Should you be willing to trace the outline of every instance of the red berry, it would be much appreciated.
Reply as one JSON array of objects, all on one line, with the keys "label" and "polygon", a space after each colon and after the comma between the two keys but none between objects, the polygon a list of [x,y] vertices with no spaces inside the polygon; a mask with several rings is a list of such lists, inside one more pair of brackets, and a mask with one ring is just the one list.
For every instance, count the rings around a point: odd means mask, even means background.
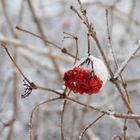
[{"label": "red berry", "polygon": [[90,95],[93,94],[98,93],[101,88],[103,84],[102,80],[96,75],[93,75],[91,78],[91,71],[89,70],[84,69],[77,67],[75,67],[75,68],[66,72],[65,71],[64,78],[65,86],[67,87],[75,93],[79,93],[81,94],[85,93]]}]

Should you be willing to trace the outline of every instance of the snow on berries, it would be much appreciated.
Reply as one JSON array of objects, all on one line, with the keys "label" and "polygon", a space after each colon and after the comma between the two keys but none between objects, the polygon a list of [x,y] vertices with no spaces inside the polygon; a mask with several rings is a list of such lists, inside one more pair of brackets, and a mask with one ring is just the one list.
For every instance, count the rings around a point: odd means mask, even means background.
[{"label": "snow on berries", "polygon": [[90,55],[90,56],[87,57],[80,60],[73,68],[69,70],[64,73],[64,85],[68,88],[75,93],[85,94],[84,93],[91,95],[92,94],[97,94],[101,89],[104,85],[108,77],[108,73],[106,67],[102,61],[102,60],[99,59]]}]

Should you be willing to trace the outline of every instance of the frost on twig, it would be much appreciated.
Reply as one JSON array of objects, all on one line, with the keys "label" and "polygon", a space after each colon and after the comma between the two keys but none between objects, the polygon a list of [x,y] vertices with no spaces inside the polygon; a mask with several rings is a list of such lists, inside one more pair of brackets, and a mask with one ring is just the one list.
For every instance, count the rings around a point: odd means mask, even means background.
[{"label": "frost on twig", "polygon": [[129,62],[134,56],[140,48],[140,39],[138,43],[130,53],[123,63],[121,65],[116,73],[115,73],[113,78],[115,79],[118,78],[118,77],[123,71],[125,69]]}]

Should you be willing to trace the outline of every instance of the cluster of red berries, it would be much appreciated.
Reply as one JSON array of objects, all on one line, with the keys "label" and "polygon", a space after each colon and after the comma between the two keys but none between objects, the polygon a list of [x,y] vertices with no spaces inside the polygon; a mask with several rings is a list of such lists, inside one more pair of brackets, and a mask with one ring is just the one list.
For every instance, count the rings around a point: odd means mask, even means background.
[{"label": "cluster of red berries", "polygon": [[93,74],[93,72],[89,70],[84,69],[79,67],[75,67],[71,70],[67,70],[69,71],[65,72],[64,77],[65,86],[67,87],[75,93],[79,93],[81,94],[85,93],[90,95],[93,94],[98,93],[101,88],[103,84],[102,80],[95,74]]}]

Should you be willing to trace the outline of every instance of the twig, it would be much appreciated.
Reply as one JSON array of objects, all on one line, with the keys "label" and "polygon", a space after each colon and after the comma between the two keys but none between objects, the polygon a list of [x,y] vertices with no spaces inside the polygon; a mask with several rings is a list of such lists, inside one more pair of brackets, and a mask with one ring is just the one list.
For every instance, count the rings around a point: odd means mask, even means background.
[{"label": "twig", "polygon": [[[38,30],[41,35],[42,38],[46,38],[47,41],[47,38],[44,32],[44,30],[41,24],[41,23],[38,18],[36,14],[35,9],[33,5],[33,2],[31,0],[27,0],[27,2],[29,6],[31,12],[34,20],[36,24]],[[52,50],[53,49],[49,48],[50,53],[49,54],[50,59],[51,59],[55,69],[60,79],[62,78],[61,75],[60,67],[59,66],[56,59],[54,59],[54,57],[52,55]],[[45,46],[47,45],[47,42],[43,40],[42,40]]]},{"label": "twig", "polygon": [[[106,19],[107,29],[108,37],[109,47],[111,51],[112,56],[115,63],[115,65],[118,71],[119,67],[116,59],[114,52],[112,44],[112,41],[110,33],[109,24],[108,13],[108,9],[106,9]],[[123,88],[124,88],[128,102],[130,103],[130,99],[128,94],[126,82],[124,80],[121,74],[118,76],[120,76]]]},{"label": "twig", "polygon": [[[74,58],[76,57],[70,53],[66,52],[68,51],[63,51],[63,49],[61,47],[54,43],[50,41],[45,39],[46,38],[43,38],[40,36],[32,32],[26,30],[20,27],[16,26],[16,29],[24,32],[36,37],[40,39],[53,46],[60,50],[64,53]],[[78,58],[77,58],[78,60],[80,59]]]},{"label": "twig", "polygon": [[136,19],[134,17],[130,17],[129,13],[127,13],[123,11],[119,8],[113,4],[114,5],[109,5],[106,3],[104,1],[104,4],[102,0],[102,2],[100,1],[93,1],[89,3],[86,3],[86,5],[90,6],[94,6],[92,5],[97,6],[98,5],[106,9],[106,8],[111,10],[111,11],[119,13],[121,16],[118,16],[119,19],[122,19],[122,17],[125,17],[129,19],[136,25],[140,26],[140,22]]},{"label": "twig", "polygon": [[90,41],[89,37],[90,37],[89,33],[87,34],[88,46],[88,55],[89,57],[91,53],[90,46]]},{"label": "twig", "polygon": [[80,8],[84,21],[84,23],[88,25],[89,27],[90,25],[90,23],[86,14],[87,14],[87,12],[83,7],[81,0],[77,0],[79,4]]},{"label": "twig", "polygon": [[113,78],[115,79],[118,78],[118,77],[123,71],[126,67],[130,61],[134,56],[140,48],[140,40],[139,42],[130,53],[123,63],[121,65],[116,73],[115,73]]},{"label": "twig", "polygon": [[47,41],[47,38],[45,34],[44,33],[43,29],[41,25],[41,23],[38,18],[36,14],[35,10],[32,4],[32,1],[31,0],[27,0],[28,5],[33,16],[33,18],[36,24],[38,30],[42,37],[43,39],[44,37]]},{"label": "twig", "polygon": [[14,60],[9,52],[7,48],[4,44],[1,44],[1,45],[5,50],[7,54],[13,63],[15,67],[16,67],[19,72],[24,79],[24,80],[28,82],[28,84],[26,83],[23,84],[27,87],[24,88],[28,88],[26,89],[28,90],[24,89],[28,92],[24,94],[26,95],[22,95],[22,97],[26,97],[27,96],[31,93],[32,89],[38,89],[48,91],[50,91],[56,94],[61,95],[63,95],[61,93],[55,90],[45,87],[43,87],[39,86],[32,82],[27,78],[19,67]]},{"label": "twig", "polygon": [[124,120],[124,125],[123,129],[124,137],[123,135],[124,139],[125,140],[127,140],[126,131],[127,131],[127,127],[126,122],[127,124],[127,119]]},{"label": "twig", "polygon": [[64,35],[63,42],[65,38],[70,38],[75,40],[76,50],[75,58],[74,62],[74,66],[75,65],[78,58],[78,37],[66,32],[62,32],[67,35],[69,35],[67,36],[69,37],[65,36]]},{"label": "twig", "polygon": [[64,133],[64,123],[63,125],[64,119],[64,114],[67,102],[68,101],[64,100],[63,107],[61,113],[61,140],[65,140]]},{"label": "twig", "polygon": [[6,6],[6,2],[5,4],[6,1],[5,0],[1,0],[3,11],[3,12],[5,16],[6,22],[8,25],[10,31],[12,35],[16,38],[18,38],[17,34],[14,32],[14,29],[11,21],[10,18],[6,9],[7,9]]},{"label": "twig", "polygon": [[140,115],[132,114],[123,114],[111,111],[112,110],[103,110],[99,108],[88,105],[77,100],[69,97],[65,97],[65,99],[69,100],[78,104],[85,107],[99,112],[109,116],[113,118],[113,117],[116,118],[120,118],[124,119],[122,118],[130,119],[139,120],[140,119]]},{"label": "twig", "polygon": [[25,7],[24,9],[25,5],[25,2],[24,4],[25,0],[22,0],[20,4],[20,8],[17,22],[18,25],[22,25],[21,24],[23,20],[23,15],[24,11]]},{"label": "twig", "polygon": [[9,51],[6,46],[5,44],[1,44],[1,45],[5,50],[7,54],[17,69],[24,79],[29,83],[31,83],[21,70],[14,60],[9,52]]},{"label": "twig", "polygon": [[106,19],[107,29],[108,37],[109,47],[111,51],[111,53],[113,57],[113,59],[117,68],[118,68],[118,66],[114,52],[112,45],[112,41],[110,33],[109,24],[108,13],[108,9],[106,9]]},{"label": "twig", "polygon": [[[86,108],[82,108],[80,117],[81,117],[79,120],[80,124],[79,129],[80,131],[82,127],[83,129],[84,123],[84,119],[88,111],[88,109]],[[88,104],[89,103],[91,98],[90,97],[88,98],[87,99],[85,103]],[[79,132],[79,134],[80,134],[80,133]]]},{"label": "twig", "polygon": [[[17,39],[13,39],[5,38],[1,37],[3,38],[0,38],[0,43],[9,45],[9,44],[14,45],[15,48],[19,48],[19,50],[24,56],[29,58],[35,61],[34,62],[38,61],[37,62],[37,63],[40,62],[35,55],[38,54],[36,55],[40,55],[40,54],[46,57],[48,57],[48,53],[49,53],[47,48],[39,48],[35,47],[30,44],[23,42],[21,42],[21,41]],[[58,54],[53,54],[53,58],[54,56],[55,58],[61,60],[59,61],[64,61],[70,63],[72,62],[72,59],[65,59],[61,54],[61,56]],[[53,70],[55,69],[51,67],[47,64],[42,63],[40,63],[42,64],[38,63],[41,65],[43,64],[43,66],[46,65],[44,66],[50,69]],[[29,51],[29,53],[24,51],[27,51],[25,50]],[[32,53],[32,54],[30,53],[31,51]]]},{"label": "twig", "polygon": [[37,89],[44,90],[45,91],[49,91],[61,96],[64,95],[62,93],[55,90],[49,88],[36,85]]},{"label": "twig", "polygon": [[32,82],[29,81],[29,80],[24,74],[17,64],[12,57],[7,48],[6,45],[2,44],[1,45],[5,50],[7,54],[13,63],[14,65],[17,69],[21,75],[24,79],[25,83],[23,84],[25,87],[25,92],[22,96],[21,94],[21,97],[24,98],[30,95],[33,89],[37,89],[36,85]]},{"label": "twig", "polygon": [[70,139],[73,140],[75,136],[75,130],[76,124],[77,112],[76,107],[73,107],[72,116],[71,130],[71,134]]},{"label": "twig", "polygon": [[80,19],[84,21],[83,17],[82,17],[78,11],[72,6],[70,6],[70,8],[73,12],[77,14]]},{"label": "twig", "polygon": [[[64,133],[64,128],[63,125],[64,127],[63,121],[64,123],[64,115],[67,103],[67,100],[64,100],[61,114],[61,140],[65,140]],[[63,94],[65,95],[63,96],[66,96],[67,88],[66,87]],[[69,91],[67,95],[68,97],[70,95],[71,91]]]},{"label": "twig", "polygon": [[13,96],[12,101],[13,99],[12,103],[13,101],[13,111],[11,119],[6,123],[2,123],[4,124],[3,130],[5,127],[9,127],[8,134],[6,140],[10,140],[12,137],[13,131],[14,123],[16,120],[17,119],[18,107],[17,92],[17,77],[15,72],[13,72],[13,88],[12,92]]},{"label": "twig", "polygon": [[[13,106],[13,110],[11,120],[5,125],[10,126],[9,130],[7,131],[9,131],[7,135],[7,138],[5,139],[9,140],[13,138],[12,137],[14,130],[14,124],[17,118],[18,109],[18,105],[17,92],[17,86],[18,80],[17,76],[15,72],[13,72],[13,92],[12,90],[13,94],[12,98]],[[6,4],[6,2],[7,1],[3,0],[0,2],[2,3],[2,7],[6,22],[8,25],[9,29],[11,33],[14,38],[18,38],[18,36],[14,31],[14,30],[11,19],[10,18]],[[16,65],[16,52],[14,49],[14,53],[13,57],[12,61],[15,62]],[[7,54],[8,54],[11,60],[12,56],[11,58],[9,51],[8,53],[8,49],[4,46],[5,49]]]},{"label": "twig", "polygon": [[33,140],[33,133],[32,130],[33,132],[32,127],[33,123],[32,125],[33,121],[33,116],[35,112],[40,106],[45,104],[56,100],[61,99],[61,97],[57,97],[55,98],[49,99],[41,103],[34,107],[34,108],[31,113],[30,117],[29,126],[29,140]]},{"label": "twig", "polygon": [[101,115],[91,123],[83,130],[79,136],[79,140],[82,140],[83,138],[84,133],[94,124],[101,118],[106,114],[103,114]]}]

